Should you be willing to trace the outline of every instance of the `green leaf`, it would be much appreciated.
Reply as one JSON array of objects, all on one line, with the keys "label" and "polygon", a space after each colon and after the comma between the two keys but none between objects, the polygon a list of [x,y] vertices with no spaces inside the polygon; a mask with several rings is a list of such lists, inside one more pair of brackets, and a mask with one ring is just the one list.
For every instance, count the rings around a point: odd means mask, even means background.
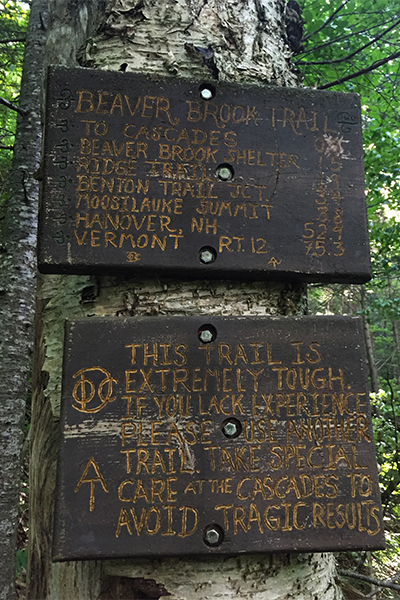
[{"label": "green leaf", "polygon": [[22,550],[17,550],[16,557],[16,570],[17,576],[20,575],[23,570],[27,571],[28,553],[28,549],[26,548]]}]

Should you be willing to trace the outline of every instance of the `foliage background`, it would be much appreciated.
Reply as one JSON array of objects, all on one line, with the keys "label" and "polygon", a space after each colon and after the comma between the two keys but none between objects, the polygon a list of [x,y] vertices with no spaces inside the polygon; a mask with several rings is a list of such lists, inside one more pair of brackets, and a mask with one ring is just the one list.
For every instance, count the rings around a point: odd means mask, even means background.
[{"label": "foliage background", "polygon": [[[16,105],[18,104],[20,83],[22,71],[22,64],[24,49],[24,42],[29,14],[29,3],[13,0],[0,0],[0,97]],[[7,196],[6,181],[11,167],[17,112],[0,103],[0,205],[4,202]]]},{"label": "foliage background", "polygon": [[[396,577],[400,571],[400,444],[400,346],[399,341],[400,291],[400,109],[398,98],[400,87],[400,7],[397,0],[301,0],[300,5],[305,25],[302,50],[292,59],[301,72],[305,86],[359,93],[361,97],[368,215],[373,273],[372,280],[364,286],[309,286],[309,312],[323,314],[361,314],[368,324],[374,355],[375,373],[371,372],[373,419],[380,472],[380,483],[386,523],[387,551],[349,557],[351,566],[361,572],[370,572],[372,566],[380,577]],[[399,597],[392,592],[385,590],[380,597]],[[356,595],[356,590],[350,588],[349,597],[372,597]],[[346,565],[346,557],[342,557],[342,564]]]}]

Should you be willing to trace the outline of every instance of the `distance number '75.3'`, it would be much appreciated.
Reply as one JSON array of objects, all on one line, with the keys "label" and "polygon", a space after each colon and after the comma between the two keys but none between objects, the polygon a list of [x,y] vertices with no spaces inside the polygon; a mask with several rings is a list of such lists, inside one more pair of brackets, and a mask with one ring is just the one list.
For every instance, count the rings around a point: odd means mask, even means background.
[{"label": "distance number '75.3'", "polygon": [[[322,257],[326,252],[325,244],[326,238],[325,236],[327,229],[326,223],[320,223],[316,224],[313,222],[306,222],[304,225],[303,239],[306,245],[306,253],[307,255],[311,253],[315,256]],[[342,256],[344,252],[343,242],[337,241],[332,243],[337,247],[334,256]]]}]

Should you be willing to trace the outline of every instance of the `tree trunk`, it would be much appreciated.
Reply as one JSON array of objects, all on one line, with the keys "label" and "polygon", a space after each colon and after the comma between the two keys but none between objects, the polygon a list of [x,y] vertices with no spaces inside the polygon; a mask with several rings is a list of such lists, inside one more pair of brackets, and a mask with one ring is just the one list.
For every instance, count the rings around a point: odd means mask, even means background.
[{"label": "tree trunk", "polygon": [[365,313],[366,305],[365,290],[365,286],[361,286],[361,301],[362,317],[365,341],[367,354],[367,358],[369,369],[371,391],[377,394],[379,390],[379,386],[378,371],[376,365],[375,357],[374,353],[373,340],[367,319]]},{"label": "tree trunk", "polygon": [[[398,361],[400,353],[400,346],[398,333],[397,326],[397,322],[394,320],[390,320],[393,338],[394,352],[394,359],[391,360],[390,371],[390,377],[394,378],[399,382],[399,368]],[[390,300],[394,300],[393,299],[392,278],[389,276],[387,280],[388,282],[388,295]]]},{"label": "tree trunk", "polygon": [[24,114],[18,116],[13,165],[10,177],[9,198],[1,237],[0,308],[0,402],[0,598],[4,600],[14,598],[16,570],[16,533],[18,513],[18,500],[21,473],[20,464],[24,430],[24,421],[33,346],[33,328],[35,305],[36,275],[36,260],[35,256],[38,192],[38,185],[33,174],[39,167],[41,134],[40,101],[42,75],[41,70],[45,44],[45,33],[41,26],[40,13],[45,11],[47,3],[40,0],[33,6],[27,34],[24,67],[19,106]]},{"label": "tree trunk", "polygon": [[[108,561],[88,561],[50,564],[50,546],[60,394],[64,319],[78,316],[205,315],[276,315],[303,314],[307,305],[304,286],[279,283],[254,283],[203,281],[190,282],[159,278],[137,278],[73,276],[52,275],[40,277],[38,297],[38,316],[32,432],[31,494],[30,599],[69,600],[158,597],[168,595],[175,600],[197,600],[214,597],[250,599],[321,598],[332,600],[341,597],[334,580],[334,560],[331,554],[280,556],[242,556],[235,558],[168,559]],[[230,0],[113,0],[108,2],[105,10],[96,12],[97,3],[80,3],[79,13],[74,13],[75,3],[65,0],[51,5],[48,59],[53,64],[75,65],[78,57],[82,65],[102,69],[152,72],[167,76],[207,79],[217,75],[220,80],[261,82],[295,86],[296,78],[289,65],[290,52],[285,41],[285,0],[250,0],[246,2]],[[105,18],[89,38],[87,29],[103,11]],[[207,49],[210,57],[206,66],[200,49]]]}]

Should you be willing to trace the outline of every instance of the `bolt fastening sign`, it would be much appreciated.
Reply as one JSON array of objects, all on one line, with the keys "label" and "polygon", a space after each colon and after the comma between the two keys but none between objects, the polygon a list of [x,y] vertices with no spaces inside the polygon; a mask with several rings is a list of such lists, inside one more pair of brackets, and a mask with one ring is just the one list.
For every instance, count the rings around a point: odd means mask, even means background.
[{"label": "bolt fastening sign", "polygon": [[87,273],[123,271],[136,274],[152,272],[185,277],[237,277],[249,279],[286,278],[310,281],[364,282],[371,278],[364,190],[360,104],[356,94],[238,84],[164,79],[149,75],[51,67],[48,76],[47,105],[39,236],[39,269],[48,273]]},{"label": "bolt fastening sign", "polygon": [[222,554],[287,551],[328,551],[384,548],[384,537],[370,412],[361,319],[350,317],[176,317],[85,319],[68,322],[66,327],[61,416],[61,443],[58,467],[53,553],[55,561],[139,556]]}]

